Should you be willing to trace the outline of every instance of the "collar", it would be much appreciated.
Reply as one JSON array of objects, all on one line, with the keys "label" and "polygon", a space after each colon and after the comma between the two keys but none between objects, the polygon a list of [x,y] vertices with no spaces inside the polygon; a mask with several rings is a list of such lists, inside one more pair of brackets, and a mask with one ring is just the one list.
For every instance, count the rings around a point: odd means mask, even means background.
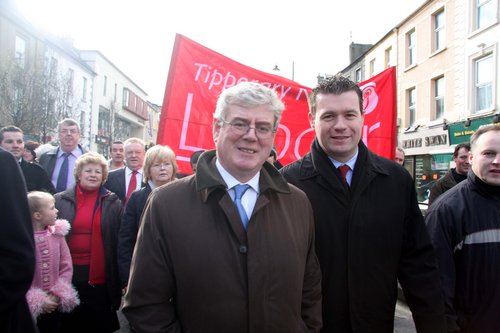
[{"label": "collar", "polygon": [[[133,172],[130,168],[126,167],[125,168],[125,172],[127,175],[131,175]],[[141,177],[143,173],[143,169],[141,167],[138,171],[137,169],[137,173],[141,175]]]},{"label": "collar", "polygon": [[[241,184],[243,183],[240,182],[227,171],[222,165],[218,159],[216,159],[215,163],[216,167],[227,186],[228,190],[234,187],[236,185]],[[260,173],[258,173],[247,182],[242,184],[247,184],[258,194],[259,194],[259,185]]]},{"label": "collar", "polygon": [[356,163],[356,161],[358,157],[359,152],[359,148],[357,148],[355,154],[351,159],[344,163],[337,160],[330,156],[328,156],[331,162],[334,164],[335,168],[337,168],[342,165],[347,165],[350,167],[351,171],[354,171],[354,167]]},{"label": "collar", "polygon": [[[76,157],[78,157],[82,151],[81,151],[79,146],[77,144],[77,147],[69,153],[70,157],[72,155]],[[59,147],[57,151],[57,157],[60,158],[65,152]]]}]

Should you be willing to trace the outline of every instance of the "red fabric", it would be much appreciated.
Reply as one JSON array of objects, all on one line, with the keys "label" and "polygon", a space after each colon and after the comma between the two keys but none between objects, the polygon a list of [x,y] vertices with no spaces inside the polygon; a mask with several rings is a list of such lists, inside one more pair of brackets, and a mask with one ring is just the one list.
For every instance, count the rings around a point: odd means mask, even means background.
[{"label": "red fabric", "polygon": [[[175,152],[180,171],[184,173],[191,172],[189,158],[194,151],[212,149],[214,145],[212,136],[213,114],[218,96],[224,89],[244,81],[256,81],[275,90],[286,105],[275,139],[275,144],[280,162],[285,165],[301,157],[309,151],[314,132],[309,123],[307,98],[311,89],[282,77],[257,70],[239,63],[178,34],[175,41],[164,98],[157,139],[157,143],[169,145]],[[364,111],[365,115],[362,139],[371,151],[388,158],[393,158],[396,142],[396,91],[395,68],[392,67],[367,81],[359,83],[364,95]]]},{"label": "red fabric", "polygon": [[347,173],[350,169],[351,168],[347,165],[342,165],[338,167],[338,168],[343,178],[346,185],[349,185],[346,177]]},{"label": "red fabric", "polygon": [[[101,223],[100,204],[98,195],[100,189],[93,191],[86,191],[77,185],[76,190],[77,207],[71,235],[69,239],[68,244],[72,256],[73,264],[78,265],[90,265],[89,282],[92,284],[100,284],[105,283],[105,259],[101,228]],[[96,203],[99,205],[96,209]]]},{"label": "red fabric", "polygon": [[130,179],[126,196],[125,200],[125,204],[128,201],[132,193],[136,190],[137,184],[137,177],[136,177],[138,173],[137,171],[132,171],[132,174]]}]

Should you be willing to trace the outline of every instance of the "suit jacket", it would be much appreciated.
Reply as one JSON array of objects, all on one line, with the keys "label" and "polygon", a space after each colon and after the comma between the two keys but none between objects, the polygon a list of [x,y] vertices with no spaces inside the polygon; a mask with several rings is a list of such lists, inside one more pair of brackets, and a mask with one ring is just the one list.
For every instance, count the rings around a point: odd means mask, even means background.
[{"label": "suit jacket", "polygon": [[55,189],[48,175],[44,169],[39,165],[35,163],[30,163],[21,158],[20,166],[23,173],[27,188],[28,192],[31,191],[44,191],[53,194],[55,193]]},{"label": "suit jacket", "polygon": [[35,258],[33,232],[30,213],[27,201],[25,184],[18,164],[12,154],[0,148],[0,189],[0,210],[2,214],[0,221],[0,316],[0,331],[9,333],[18,332],[35,332],[34,326],[25,297],[32,281],[35,267]]},{"label": "suit jacket", "polygon": [[[126,191],[126,173],[125,175],[126,167],[120,169],[109,172],[108,177],[106,181],[103,186],[112,192],[116,194],[123,204],[125,203]],[[142,182],[141,187],[143,187],[146,185]]]},{"label": "suit jacket", "polygon": [[[52,177],[57,159],[57,155],[59,148],[60,147],[55,147],[55,148],[41,155],[39,159],[39,163],[45,170],[49,177],[50,180]],[[82,152],[83,154],[87,152],[87,150],[80,145],[78,145],[78,147]]]}]

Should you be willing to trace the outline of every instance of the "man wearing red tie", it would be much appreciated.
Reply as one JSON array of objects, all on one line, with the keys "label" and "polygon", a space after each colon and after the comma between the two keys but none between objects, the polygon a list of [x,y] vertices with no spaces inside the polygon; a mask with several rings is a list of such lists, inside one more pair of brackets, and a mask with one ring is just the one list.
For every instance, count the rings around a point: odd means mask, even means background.
[{"label": "man wearing red tie", "polygon": [[309,152],[303,158],[279,170],[287,180],[301,189],[307,194],[314,210],[316,233],[316,250],[322,271],[323,315],[323,332],[392,332],[397,294],[397,282],[399,278],[418,332],[445,332],[444,303],[440,287],[438,271],[433,249],[418,206],[413,181],[408,173],[394,162],[380,157],[369,151],[361,139],[364,120],[362,92],[357,84],[346,78],[338,76],[321,83],[309,95],[310,123],[316,135]]},{"label": "man wearing red tie", "polygon": [[124,144],[126,167],[110,172],[104,187],[113,192],[118,196],[124,205],[125,205],[132,192],[143,187],[142,177],[143,173],[142,169],[145,155],[145,144],[143,140],[134,137],[126,140]]}]

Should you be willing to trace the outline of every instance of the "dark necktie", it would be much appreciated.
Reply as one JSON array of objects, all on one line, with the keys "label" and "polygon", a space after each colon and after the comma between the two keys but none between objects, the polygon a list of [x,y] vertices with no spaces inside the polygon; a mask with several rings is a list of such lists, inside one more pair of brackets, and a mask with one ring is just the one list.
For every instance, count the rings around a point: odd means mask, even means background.
[{"label": "dark necktie", "polygon": [[241,202],[241,199],[243,195],[250,186],[246,184],[240,184],[233,187],[233,188],[235,192],[235,198],[234,202],[238,211],[239,215],[246,231],[248,223],[248,218],[244,208]]},{"label": "dark necktie", "polygon": [[133,192],[135,191],[137,184],[137,180],[136,176],[138,172],[136,171],[132,171],[132,174],[130,179],[126,196],[125,203],[128,201],[132,193]]},{"label": "dark necktie", "polygon": [[59,174],[57,180],[56,188],[56,192],[61,192],[65,190],[66,190],[67,184],[67,179],[69,170],[69,162],[68,160],[69,154],[63,152],[62,157],[64,158],[63,162],[59,171]]},{"label": "dark necktie", "polygon": [[351,168],[347,165],[342,165],[338,167],[338,169],[340,172],[344,180],[345,184],[349,187],[349,184],[346,177],[347,173],[350,169]]}]

